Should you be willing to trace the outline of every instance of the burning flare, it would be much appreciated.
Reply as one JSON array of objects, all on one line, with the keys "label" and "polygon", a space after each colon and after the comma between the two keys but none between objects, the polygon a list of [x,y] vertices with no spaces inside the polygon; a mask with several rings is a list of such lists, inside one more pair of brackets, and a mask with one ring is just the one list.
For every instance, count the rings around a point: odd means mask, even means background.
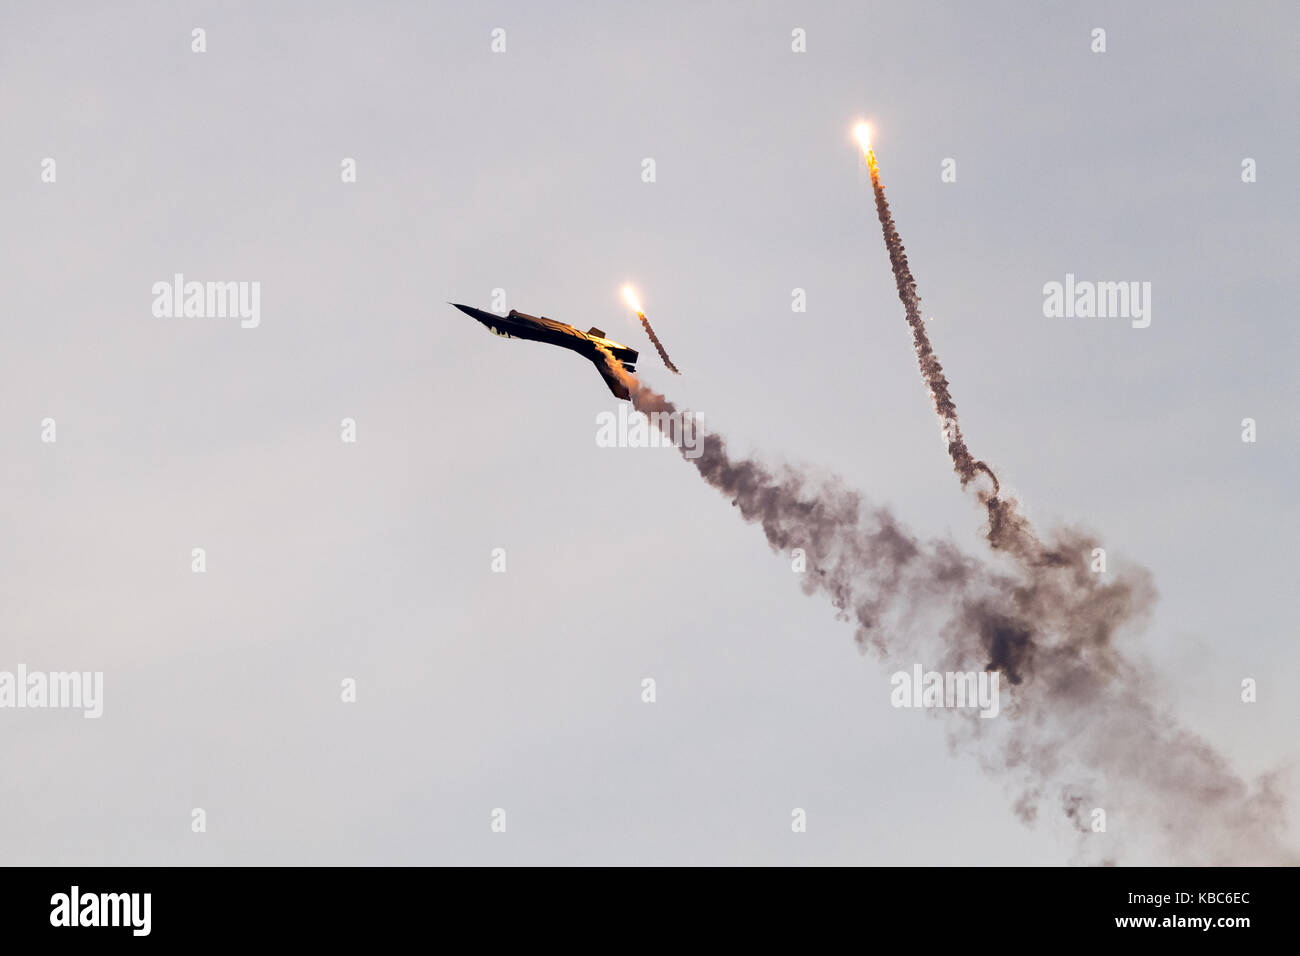
[{"label": "burning flare", "polygon": [[863,122],[854,127],[854,135],[860,145],[864,155],[870,155],[872,151],[870,142],[871,130],[868,124]]},{"label": "burning flare", "polygon": [[625,285],[622,290],[623,295],[628,305],[640,316],[643,314],[639,301],[633,288],[629,285]]},{"label": "burning flare", "polygon": [[658,353],[666,368],[675,374],[681,374],[669,358],[662,344],[650,324],[631,285],[625,285],[622,290],[625,300],[637,315],[641,322],[648,336]]}]

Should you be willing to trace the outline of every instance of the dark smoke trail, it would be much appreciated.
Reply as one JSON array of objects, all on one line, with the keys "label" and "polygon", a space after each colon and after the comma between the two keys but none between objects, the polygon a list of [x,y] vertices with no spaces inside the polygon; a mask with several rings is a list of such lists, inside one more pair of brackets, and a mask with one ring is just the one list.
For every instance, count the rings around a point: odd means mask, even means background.
[{"label": "dark smoke trail", "polygon": [[[745,521],[759,525],[774,552],[804,548],[809,567],[801,582],[805,593],[824,595],[842,619],[854,622],[858,646],[904,668],[921,661],[940,671],[998,671],[1009,691],[1004,720],[981,720],[968,710],[947,710],[950,743],[974,750],[983,768],[1008,780],[1017,816],[1031,824],[1046,801],[1056,805],[1079,834],[1081,856],[1090,861],[1112,860],[1121,846],[1145,848],[1156,862],[1202,864],[1297,862],[1277,841],[1285,825],[1282,805],[1269,777],[1253,790],[1206,741],[1177,725],[1153,699],[1151,674],[1119,653],[1115,636],[1141,623],[1156,597],[1148,573],[1141,569],[1104,578],[1089,572],[1082,559],[1097,543],[1079,531],[1062,530],[1038,556],[1018,553],[1011,572],[996,570],[945,542],[922,542],[901,526],[886,509],[870,506],[836,479],[817,484],[793,468],[775,471],[751,459],[732,460],[722,437],[707,435],[697,458],[686,457],[706,482],[734,501]],[[609,368],[628,385],[635,407],[659,423],[678,411],[668,399],[644,386],[607,355]],[[1091,833],[1093,807],[1107,811],[1108,833]]]},{"label": "dark smoke trail", "polygon": [[[1166,741],[1169,750],[1154,762],[1164,776],[1149,782],[1142,796],[1168,800],[1169,778],[1183,771],[1204,806],[1168,803],[1168,815],[1193,820],[1226,795],[1237,804],[1234,820],[1250,832],[1251,858],[1265,850],[1276,854],[1275,834],[1281,825],[1281,807],[1266,781],[1264,791],[1241,804],[1248,788],[1228,770],[1225,761],[1205,742],[1178,727],[1170,718],[1157,714],[1149,703],[1152,682],[1123,658],[1112,642],[1116,630],[1142,616],[1155,595],[1144,569],[1110,586],[1108,597],[1123,600],[1099,600],[1106,589],[1084,564],[1096,543],[1078,531],[1059,530],[1052,545],[1044,546],[1013,500],[1001,497],[999,481],[989,465],[972,457],[962,433],[948,383],[924,326],[916,284],[887,200],[874,152],[865,150],[877,212],[900,299],[911,330],[918,363],[948,437],[948,451],[964,487],[981,471],[993,481],[992,492],[978,492],[989,516],[988,542],[1015,559],[1022,581],[1015,586],[1018,619],[968,614],[963,625],[982,635],[995,666],[1003,667],[1012,684],[1022,683],[1022,664],[1035,668],[1040,685],[1017,701],[1023,709],[1036,711],[1034,727],[1053,727],[1076,710],[1076,719],[1109,726],[1111,738],[1095,737],[1092,766],[1128,762],[1121,770],[1132,775],[1145,757],[1142,739]],[[1062,806],[1076,822],[1084,799],[1070,786],[1062,791]],[[1149,592],[1150,597],[1138,601],[1135,580]],[[1032,816],[1034,809],[1022,799],[1017,809]],[[1113,790],[1116,778],[1114,771],[1103,782]],[[1051,758],[1051,750],[1043,750],[1038,759]],[[1258,839],[1272,829],[1274,840]],[[1168,831],[1175,828],[1167,819],[1161,822]],[[1045,737],[1053,749],[1061,741]]]},{"label": "dark smoke trail", "polygon": [[960,431],[955,404],[948,390],[948,383],[940,363],[931,346],[920,311],[920,301],[908,263],[906,252],[893,220],[880,178],[878,166],[873,153],[868,152],[868,163],[877,209],[899,296],[904,306],[907,320],[912,329],[914,344],[921,372],[931,393],[936,411],[945,424],[949,440],[949,452],[964,487],[981,470],[993,481],[995,496],[998,491],[998,479],[986,464],[973,458]]},{"label": "dark smoke trail", "polygon": [[874,153],[868,149],[866,155],[878,215],[897,288],[910,327],[921,373],[932,396],[935,409],[943,422],[950,456],[964,488],[980,471],[988,476],[993,486],[991,492],[979,491],[979,498],[988,511],[989,521],[987,539],[993,547],[1014,554],[1019,560],[1035,563],[1060,564],[1070,559],[1060,553],[1043,548],[1025,519],[1018,512],[1015,501],[1000,496],[1000,483],[991,468],[971,454],[961,431],[956,409],[942,366],[932,347],[921,315],[920,302],[905,250],[886,198]]},{"label": "dark smoke trail", "polygon": [[669,357],[655,332],[651,326],[644,312],[638,311],[637,314],[649,338],[653,344],[666,368],[675,374],[681,374]]}]

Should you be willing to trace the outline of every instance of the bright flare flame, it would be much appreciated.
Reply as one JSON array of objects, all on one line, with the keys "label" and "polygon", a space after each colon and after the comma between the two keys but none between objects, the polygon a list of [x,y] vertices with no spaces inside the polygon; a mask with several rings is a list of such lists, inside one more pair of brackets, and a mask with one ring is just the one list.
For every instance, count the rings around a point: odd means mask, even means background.
[{"label": "bright flare flame", "polygon": [[871,141],[870,143],[871,131],[869,125],[864,122],[856,125],[854,129],[854,135],[865,154],[871,152]]},{"label": "bright flare flame", "polygon": [[630,285],[625,285],[622,290],[624,298],[628,304],[638,315],[642,314],[642,310],[634,290]]}]

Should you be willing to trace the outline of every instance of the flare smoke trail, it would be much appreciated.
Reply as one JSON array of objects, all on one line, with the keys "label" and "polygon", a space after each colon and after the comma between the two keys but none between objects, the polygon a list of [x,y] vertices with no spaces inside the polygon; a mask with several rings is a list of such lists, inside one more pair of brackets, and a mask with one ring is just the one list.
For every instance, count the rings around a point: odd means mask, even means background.
[{"label": "flare smoke trail", "polygon": [[912,329],[914,344],[921,372],[930,390],[936,411],[945,424],[949,451],[964,488],[982,470],[993,480],[995,496],[999,489],[997,478],[986,464],[973,458],[961,433],[954,402],[948,390],[948,383],[940,363],[931,346],[920,311],[920,301],[902,242],[895,226],[880,178],[878,165],[873,152],[867,149],[866,154],[878,213],[899,296],[904,306],[907,320]]},{"label": "flare smoke trail", "polygon": [[649,322],[644,312],[638,310],[637,314],[650,340],[656,349],[663,363],[668,370],[675,374],[681,374],[669,357],[655,332]]},{"label": "flare smoke trail", "polygon": [[680,375],[679,371],[669,358],[661,342],[650,324],[635,292],[631,285],[624,285],[623,290],[623,295],[627,303],[637,315],[650,340],[656,349],[665,367],[674,374]]},{"label": "flare smoke trail", "polygon": [[995,497],[999,490],[998,479],[986,464],[973,458],[961,433],[954,402],[948,390],[948,383],[940,363],[931,346],[920,310],[920,301],[902,242],[895,225],[884,193],[874,152],[867,148],[866,153],[877,209],[899,296],[904,306],[907,320],[912,329],[914,344],[921,372],[930,390],[936,411],[945,424],[949,451],[964,488],[982,470],[993,482]]},{"label": "flare smoke trail", "polygon": [[1011,553],[1023,562],[1059,565],[1075,559],[1057,551],[1043,547],[1026,520],[1018,512],[1015,500],[1000,496],[1000,484],[993,470],[984,462],[973,457],[962,434],[956,410],[942,366],[931,345],[920,310],[920,300],[902,241],[895,224],[884,190],[874,152],[864,144],[864,152],[868,166],[878,215],[897,288],[910,327],[921,373],[931,394],[935,409],[943,423],[949,453],[963,488],[981,472],[988,476],[993,486],[991,492],[980,490],[978,497],[988,510],[989,522],[987,538],[992,547]]},{"label": "flare smoke trail", "polygon": [[[968,710],[946,710],[950,746],[974,750],[983,769],[1007,780],[1017,814],[1028,825],[1044,803],[1054,803],[1078,833],[1081,860],[1109,863],[1119,844],[1143,848],[1155,863],[1295,863],[1297,856],[1278,847],[1286,823],[1272,777],[1251,788],[1205,740],[1182,728],[1161,710],[1149,671],[1118,653],[1115,635],[1140,624],[1156,595],[1145,569],[1102,577],[1089,572],[1082,559],[1097,543],[1081,531],[1059,530],[1047,552],[1074,560],[1017,560],[1012,573],[992,568],[946,542],[922,542],[883,508],[865,505],[860,496],[835,479],[817,483],[793,468],[775,471],[751,459],[732,459],[721,436],[705,435],[697,458],[685,457],[707,483],[733,500],[745,521],[759,525],[774,552],[804,548],[809,570],[801,577],[804,593],[825,595],[841,619],[854,622],[859,648],[903,668],[918,662],[945,671],[997,670],[1010,691],[1001,720],[981,720]],[[668,399],[640,383],[606,353],[607,366],[628,386],[635,408],[661,424],[678,411]],[[1090,834],[1091,810],[1105,808],[1111,834]]]}]

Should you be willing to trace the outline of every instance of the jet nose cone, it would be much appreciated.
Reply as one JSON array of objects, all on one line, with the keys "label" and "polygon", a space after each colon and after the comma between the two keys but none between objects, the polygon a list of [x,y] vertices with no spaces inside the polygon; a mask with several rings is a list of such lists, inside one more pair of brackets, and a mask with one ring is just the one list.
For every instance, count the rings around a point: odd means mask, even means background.
[{"label": "jet nose cone", "polygon": [[479,322],[491,327],[501,321],[500,317],[480,309],[471,306],[455,303],[449,303],[462,312]]}]

